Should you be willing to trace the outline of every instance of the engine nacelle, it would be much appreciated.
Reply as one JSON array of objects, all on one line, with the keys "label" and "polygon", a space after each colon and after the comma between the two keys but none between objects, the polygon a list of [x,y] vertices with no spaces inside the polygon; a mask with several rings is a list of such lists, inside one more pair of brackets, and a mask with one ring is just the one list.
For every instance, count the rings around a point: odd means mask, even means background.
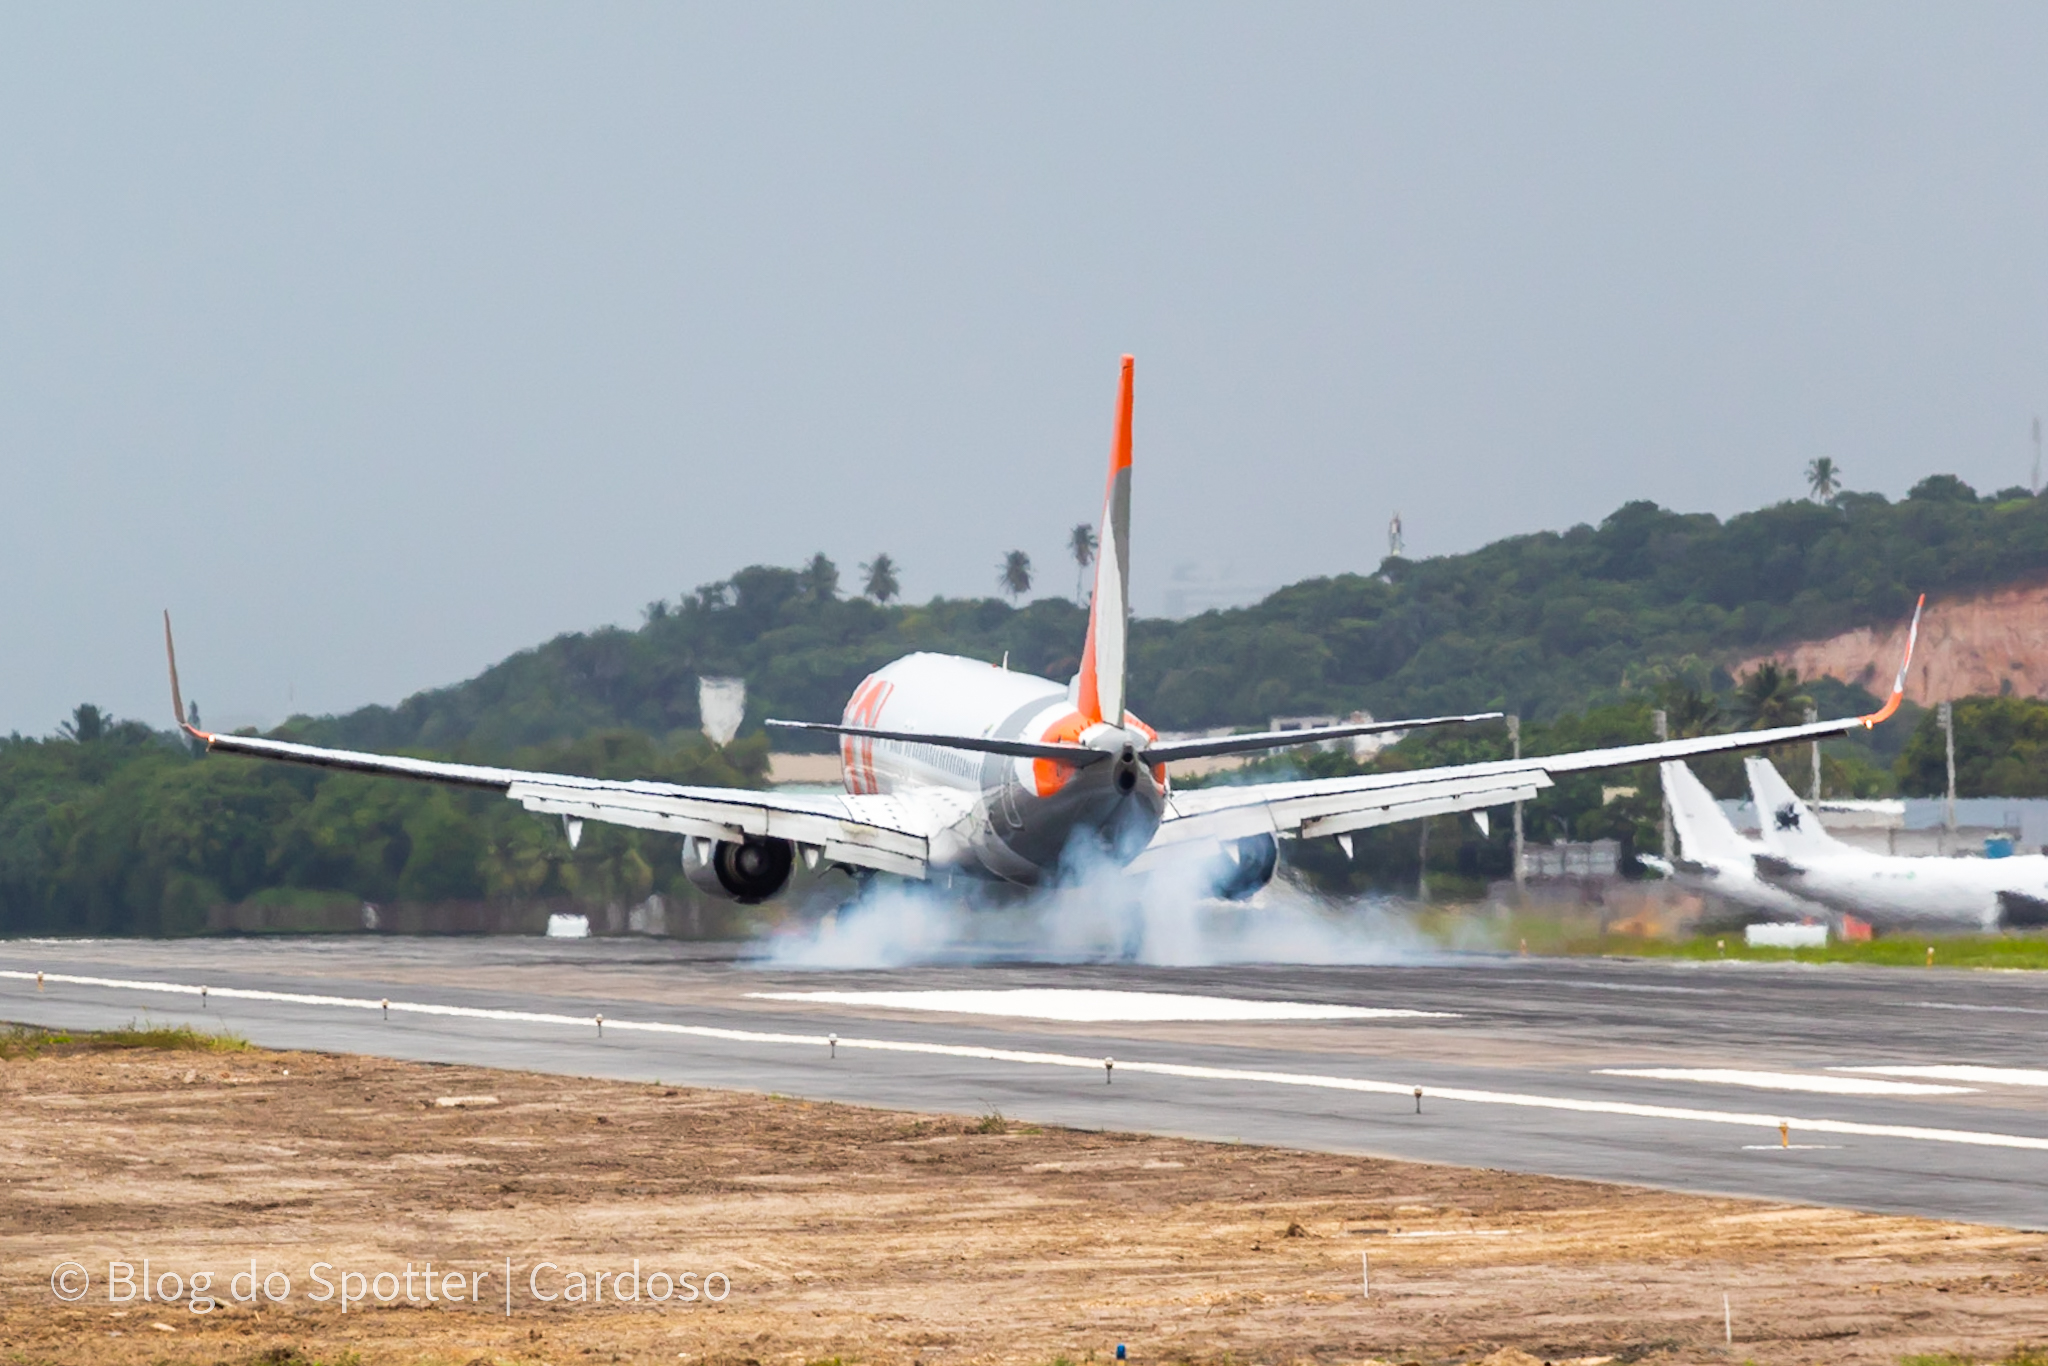
[{"label": "engine nacelle", "polygon": [[789,881],[796,857],[793,842],[779,838],[748,836],[740,843],[689,838],[684,843],[683,864],[688,880],[704,893],[745,904],[756,904],[777,895]]},{"label": "engine nacelle", "polygon": [[1278,860],[1277,844],[1272,834],[1260,834],[1222,843],[1214,865],[1213,895],[1225,900],[1240,901],[1248,899],[1266,885],[1275,874]]}]

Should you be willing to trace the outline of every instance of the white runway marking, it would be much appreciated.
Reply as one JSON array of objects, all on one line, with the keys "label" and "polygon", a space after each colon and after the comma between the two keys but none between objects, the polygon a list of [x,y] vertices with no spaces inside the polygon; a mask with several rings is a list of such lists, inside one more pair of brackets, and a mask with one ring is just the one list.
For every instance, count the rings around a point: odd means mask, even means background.
[{"label": "white runway marking", "polygon": [[1838,1151],[1843,1149],[1843,1145],[1801,1144],[1771,1144],[1746,1144],[1742,1146],[1744,1151]]},{"label": "white runway marking", "polygon": [[2048,1086],[2048,1070],[1967,1065],[1900,1065],[1896,1066],[1853,1067],[1829,1068],[1830,1071],[1865,1073],[1883,1076],[1924,1078],[1940,1081],[1953,1081],[2035,1087]]},{"label": "white runway marking", "polygon": [[[1847,1135],[2048,1151],[2048,1137],[1710,1110],[1459,1088],[1428,1088],[1431,1100],[1778,1130],[1782,1121],[1805,1133]],[[1348,1077],[1138,1061],[1118,1061],[1119,1073],[1324,1089],[1409,1098],[1413,1085]],[[1103,1060],[1094,1057],[912,1041],[837,1038],[839,1049],[940,1056],[1100,1072]],[[607,1029],[820,1049],[828,1044],[828,1036],[757,1032],[689,1025],[607,1019]],[[583,1030],[596,1024],[593,1017],[394,1001],[387,1002],[391,1013],[553,1025]],[[265,1001],[376,1011],[387,1004],[381,1000],[215,987],[209,990],[214,999]],[[197,997],[201,986],[178,983],[47,974],[46,982]],[[36,973],[0,969],[0,979],[35,981]]]},{"label": "white runway marking", "polygon": [[1971,1094],[1974,1088],[1874,1080],[1867,1078],[1710,1068],[1596,1068],[1594,1074],[1663,1080],[1688,1081],[1820,1094],[1877,1096],[1925,1096]]},{"label": "white runway marking", "polygon": [[1713,995],[1728,994],[1725,988],[1705,988],[1659,985],[1624,984],[1617,983],[1560,981],[1552,985],[1561,989],[1603,990],[1640,993]]},{"label": "white runway marking", "polygon": [[2001,1013],[2048,1014],[2048,1008],[2037,1008],[2017,1006],[1985,1005],[1922,1001],[1913,1003],[1918,1008],[1985,1013]]},{"label": "white runway marking", "polygon": [[1086,1023],[1119,1022],[1226,1022],[1364,1019],[1459,1018],[1456,1013],[1279,1001],[1265,1001],[1151,992],[1096,989],[1008,989],[1000,990],[845,991],[747,992],[748,998]]}]

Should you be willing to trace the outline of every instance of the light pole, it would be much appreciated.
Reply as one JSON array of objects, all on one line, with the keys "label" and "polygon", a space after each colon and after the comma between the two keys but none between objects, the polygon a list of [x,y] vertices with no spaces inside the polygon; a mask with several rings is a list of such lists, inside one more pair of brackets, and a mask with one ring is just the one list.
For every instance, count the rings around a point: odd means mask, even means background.
[{"label": "light pole", "polygon": [[[1664,861],[1669,862],[1673,855],[1673,826],[1668,792],[1664,790],[1660,766],[1661,851]],[[1651,712],[1655,738],[1661,742],[1669,740],[1669,720],[1667,710],[1658,709]]]},{"label": "light pole", "polygon": [[[1517,906],[1521,904],[1525,887],[1523,803],[1518,799],[1512,806],[1513,879]],[[1506,717],[1508,733],[1511,742],[1513,759],[1519,761],[1521,757],[1521,731],[1519,714]]]},{"label": "light pole", "polygon": [[[1811,800],[1817,811],[1821,796],[1821,749],[1820,742],[1817,737],[1811,744]],[[1805,712],[1805,719],[1808,724],[1816,723],[1818,719],[1817,706],[1809,706]]]},{"label": "light pole", "polygon": [[1952,852],[1956,833],[1956,787],[1953,709],[1951,701],[1944,700],[1938,706],[1938,721],[1944,733],[1946,768],[1945,829],[1945,854]]}]

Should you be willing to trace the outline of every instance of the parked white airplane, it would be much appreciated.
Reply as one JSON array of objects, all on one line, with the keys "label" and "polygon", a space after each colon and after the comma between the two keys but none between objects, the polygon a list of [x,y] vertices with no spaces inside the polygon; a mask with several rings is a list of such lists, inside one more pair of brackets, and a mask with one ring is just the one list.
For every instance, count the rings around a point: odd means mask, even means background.
[{"label": "parked white airplane", "polygon": [[1832,837],[1766,758],[1752,757],[1744,761],[1768,852],[1754,860],[1759,875],[1774,885],[1866,919],[1875,925],[1942,924],[1972,928],[2035,927],[2048,924],[2048,856],[2030,855],[1994,859],[1901,857],[1858,849]]},{"label": "parked white airplane", "polygon": [[173,698],[181,726],[211,750],[487,789],[563,820],[572,845],[588,820],[681,834],[688,876],[706,892],[748,903],[775,896],[786,885],[796,859],[917,878],[964,875],[1030,885],[1056,878],[1083,847],[1135,871],[1192,858],[1214,867],[1219,895],[1247,897],[1273,876],[1277,837],[1347,836],[1362,828],[1450,812],[1479,811],[1534,797],[1561,773],[1620,767],[1827,736],[1877,724],[1898,708],[1904,676],[1884,709],[1867,716],[1766,731],[1357,777],[1169,791],[1165,765],[1177,759],[1313,744],[1328,739],[1496,717],[1499,713],[1393,721],[1164,743],[1126,707],[1133,359],[1122,365],[1093,603],[1079,673],[1066,683],[1014,673],[982,661],[919,652],[871,674],[855,691],[839,724],[769,722],[840,735],[846,794],[818,796],[596,779],[347,751],[254,737],[205,733],[186,725],[166,615]]},{"label": "parked white airplane", "polygon": [[1683,762],[1666,762],[1659,766],[1662,788],[1679,844],[1679,857],[1668,862],[1660,857],[1639,855],[1639,860],[1681,884],[1772,914],[1831,919],[1827,907],[1763,880],[1756,871],[1755,857],[1770,853],[1762,842],[1748,839],[1739,832],[1704,785]]}]

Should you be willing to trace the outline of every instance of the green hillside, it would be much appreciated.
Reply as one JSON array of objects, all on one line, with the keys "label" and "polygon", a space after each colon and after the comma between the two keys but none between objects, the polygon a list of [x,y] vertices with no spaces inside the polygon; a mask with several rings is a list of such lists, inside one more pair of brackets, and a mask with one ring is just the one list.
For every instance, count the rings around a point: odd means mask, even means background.
[{"label": "green hillside", "polygon": [[[1460,556],[1382,562],[1377,571],[1306,580],[1251,606],[1177,621],[1139,619],[1133,626],[1131,698],[1140,715],[1163,729],[1262,724],[1274,714],[1372,712],[1383,717],[1488,707],[1548,718],[1675,677],[1703,689],[1728,683],[1716,670],[1754,648],[1901,620],[1918,594],[1974,589],[2048,573],[2048,503],[2015,490],[1984,500],[1951,476],[1934,476],[1897,504],[1873,494],[1842,494],[1830,504],[1788,502],[1726,520],[1631,502],[1598,525],[1510,538]],[[944,600],[895,607],[839,597],[797,570],[755,566],[651,611],[641,627],[567,635],[512,657],[468,682],[332,719],[294,719],[291,734],[353,746],[491,753],[623,727],[660,735],[697,727],[695,677],[741,675],[750,685],[750,725],[764,716],[833,720],[864,673],[912,649],[959,653],[1062,679],[1076,668],[1086,614],[1068,600],[1047,597],[1018,609],[998,600]]]},{"label": "green hillside", "polygon": [[[1165,729],[1258,724],[1277,713],[1373,711],[1384,716],[1493,706],[1525,715],[1530,753],[1649,738],[1649,708],[1662,704],[1695,730],[1797,717],[1809,695],[1831,716],[1869,706],[1867,695],[1827,680],[1734,689],[1724,664],[1755,647],[1900,619],[1916,594],[1981,588],[2048,573],[2048,504],[2017,492],[1981,500],[1957,480],[1938,475],[1897,505],[1868,494],[1775,506],[1726,521],[1630,503],[1598,526],[1512,538],[1470,553],[1299,583],[1250,608],[1134,625],[1132,698],[1140,714]],[[681,878],[673,837],[592,825],[573,851],[557,826],[486,795],[192,753],[181,740],[82,706],[60,735],[0,740],[0,932],[190,933],[225,905],[277,909],[275,922],[356,926],[367,901],[403,925],[406,907],[458,906],[480,923],[506,908],[624,907],[658,892],[706,932],[737,924],[725,906],[705,906]],[[596,775],[758,785],[768,750],[759,717],[832,718],[863,674],[908,650],[948,650],[1059,678],[1074,670],[1086,614],[1069,601],[953,601],[894,607],[839,596],[818,562],[800,571],[757,566],[650,610],[641,627],[568,635],[514,656],[470,681],[338,718],[293,718],[283,735]],[[2018,698],[1959,705],[1962,791],[2048,792],[2048,705]],[[1828,782],[1843,793],[1938,786],[1940,746],[1928,719],[1905,716],[1863,742],[1831,746]],[[1535,837],[1649,839],[1655,809],[1647,774],[1614,774],[1605,783],[1640,786],[1641,796],[1605,802],[1599,774],[1561,783],[1527,811]],[[1417,843],[1409,826],[1364,834],[1355,864],[1320,840],[1293,851],[1299,868],[1331,889],[1415,886]],[[1471,892],[1506,871],[1504,822],[1486,839],[1449,817],[1433,826],[1430,869],[1448,893]],[[750,682],[750,728],[722,752],[697,734],[696,677],[737,674]],[[1373,761],[1384,767],[1502,756],[1499,727],[1420,736]],[[1343,755],[1290,755],[1274,764],[1317,773],[1344,771]],[[1708,782],[1732,786],[1737,768],[1700,765]]]}]

